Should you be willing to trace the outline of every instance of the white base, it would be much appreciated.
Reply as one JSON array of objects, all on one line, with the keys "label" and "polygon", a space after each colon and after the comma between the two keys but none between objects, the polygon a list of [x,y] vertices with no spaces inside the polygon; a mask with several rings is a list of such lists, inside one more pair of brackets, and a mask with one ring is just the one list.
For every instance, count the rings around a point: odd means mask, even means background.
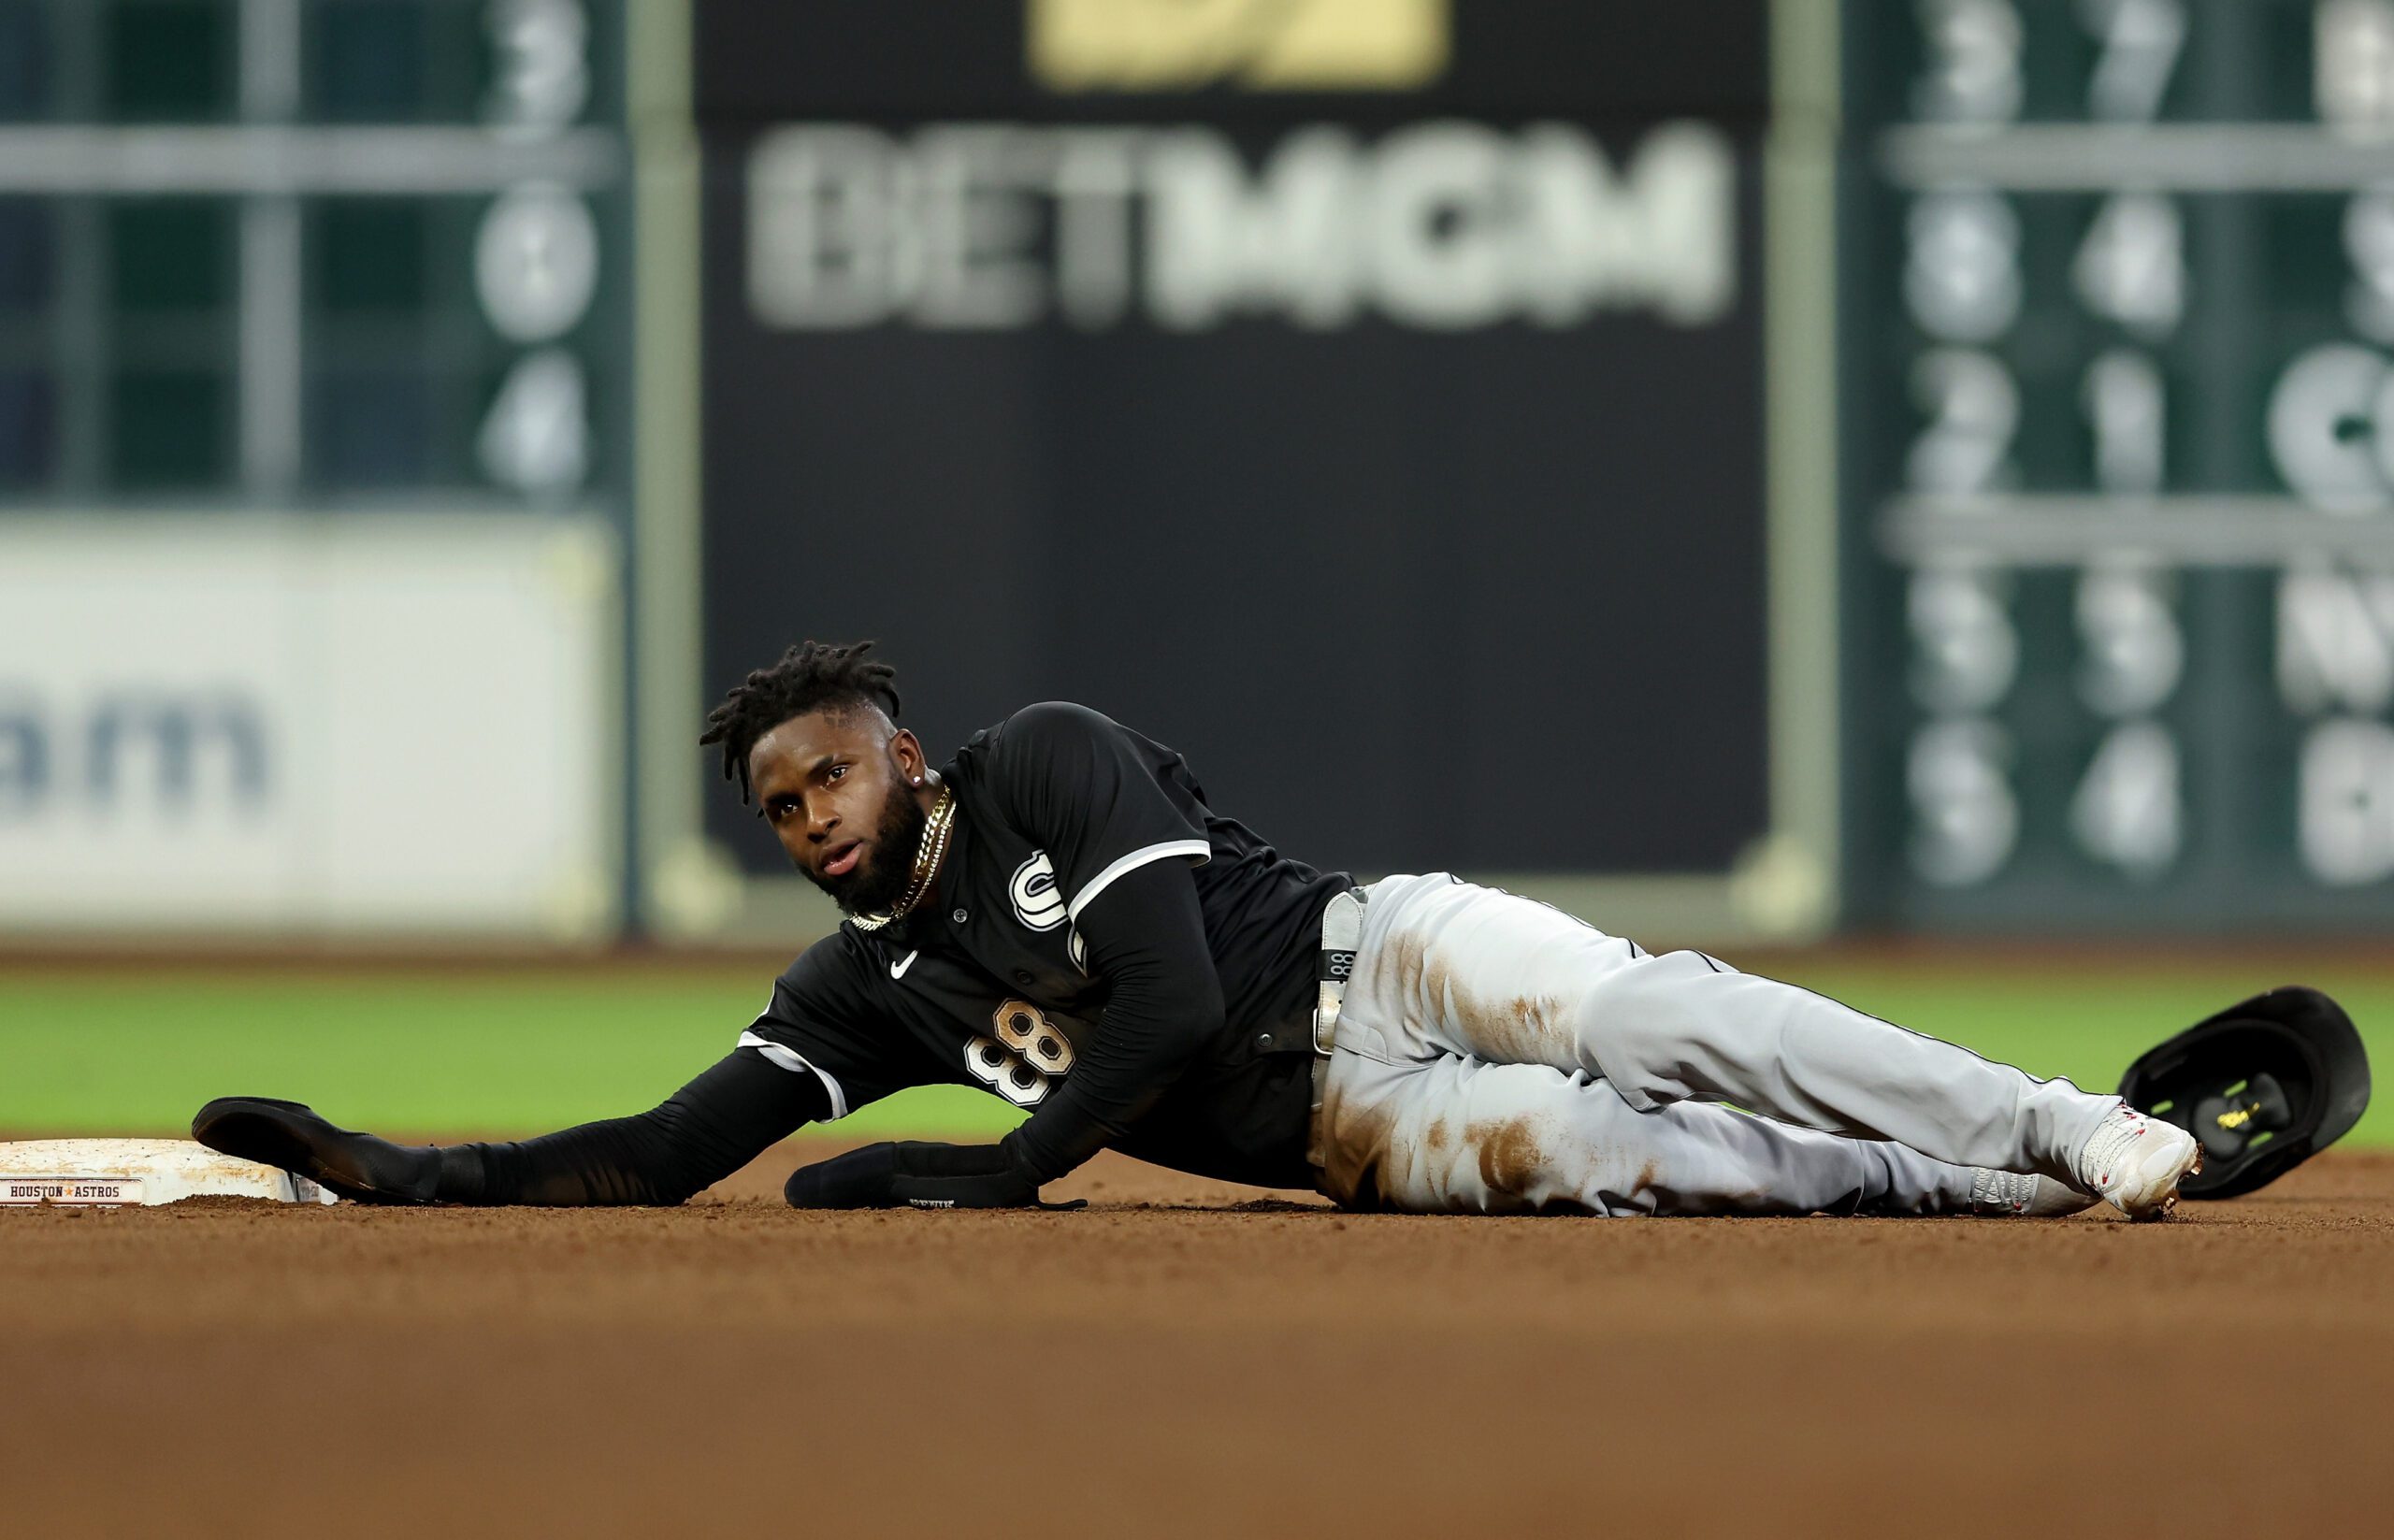
[{"label": "white base", "polygon": [[154,1206],[199,1196],[238,1196],[288,1202],[333,1204],[338,1198],[316,1184],[275,1168],[223,1155],[189,1140],[65,1139],[0,1143],[0,1206]]}]

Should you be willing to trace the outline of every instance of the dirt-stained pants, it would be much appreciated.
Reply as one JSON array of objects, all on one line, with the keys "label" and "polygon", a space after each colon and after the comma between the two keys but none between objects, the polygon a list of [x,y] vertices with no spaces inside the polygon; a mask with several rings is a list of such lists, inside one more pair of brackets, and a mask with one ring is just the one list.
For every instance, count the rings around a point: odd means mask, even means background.
[{"label": "dirt-stained pants", "polygon": [[1868,1015],[1803,988],[1737,971],[1698,952],[1651,954],[1540,903],[1436,873],[1389,877],[1368,889],[1363,938],[1322,1086],[1320,1137],[1324,1191],[1346,1204],[1419,1212],[1517,1212],[1561,1206],[1605,1214],[1968,1213],[1974,1166],[2070,1178],[2069,1160],[2116,1101],[2048,1081]]}]

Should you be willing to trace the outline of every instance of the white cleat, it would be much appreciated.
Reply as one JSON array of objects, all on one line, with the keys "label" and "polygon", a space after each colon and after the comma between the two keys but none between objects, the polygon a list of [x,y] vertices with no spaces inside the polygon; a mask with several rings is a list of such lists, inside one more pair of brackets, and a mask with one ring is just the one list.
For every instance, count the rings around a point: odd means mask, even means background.
[{"label": "white cleat", "polygon": [[2108,1114],[2078,1155],[2075,1164],[2079,1186],[2112,1204],[2131,1219],[2156,1219],[2167,1216],[2178,1202],[2180,1182],[2201,1170],[2203,1151],[2194,1136],[2164,1120],[2145,1115],[2122,1102]]},{"label": "white cleat", "polygon": [[1979,1168],[1974,1170],[1970,1202],[1974,1215],[1994,1216],[2058,1217],[2077,1214],[2099,1201],[2057,1180],[2041,1175]]}]

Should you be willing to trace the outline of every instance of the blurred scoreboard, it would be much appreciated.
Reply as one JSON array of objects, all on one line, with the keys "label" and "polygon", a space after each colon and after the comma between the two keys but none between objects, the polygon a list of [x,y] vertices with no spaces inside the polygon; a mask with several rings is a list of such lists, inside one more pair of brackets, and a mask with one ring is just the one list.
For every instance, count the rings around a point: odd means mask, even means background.
[{"label": "blurred scoreboard", "polygon": [[398,497],[410,506],[609,507],[624,477],[628,314],[622,0],[0,0],[0,498],[72,510],[123,503],[323,509]]},{"label": "blurred scoreboard", "polygon": [[0,0],[0,945],[136,932],[212,938],[328,933],[603,940],[622,914],[622,558],[629,520],[630,179],[624,0]]},{"label": "blurred scoreboard", "polygon": [[1846,7],[1841,292],[1850,920],[1902,928],[2072,931],[2087,926],[2321,930],[2394,918],[2394,0],[1920,0]]}]

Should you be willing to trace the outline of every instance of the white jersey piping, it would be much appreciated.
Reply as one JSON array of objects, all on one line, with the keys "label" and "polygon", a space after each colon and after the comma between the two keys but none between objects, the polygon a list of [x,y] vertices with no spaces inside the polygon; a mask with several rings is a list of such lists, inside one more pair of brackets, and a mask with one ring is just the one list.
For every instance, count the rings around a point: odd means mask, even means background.
[{"label": "white jersey piping", "polygon": [[1161,842],[1133,851],[1118,858],[1101,871],[1071,901],[1067,909],[1068,919],[1075,924],[1086,907],[1110,885],[1132,871],[1156,860],[1169,856],[1191,856],[1201,864],[1210,856],[1210,846],[1205,840],[1182,840]]}]

